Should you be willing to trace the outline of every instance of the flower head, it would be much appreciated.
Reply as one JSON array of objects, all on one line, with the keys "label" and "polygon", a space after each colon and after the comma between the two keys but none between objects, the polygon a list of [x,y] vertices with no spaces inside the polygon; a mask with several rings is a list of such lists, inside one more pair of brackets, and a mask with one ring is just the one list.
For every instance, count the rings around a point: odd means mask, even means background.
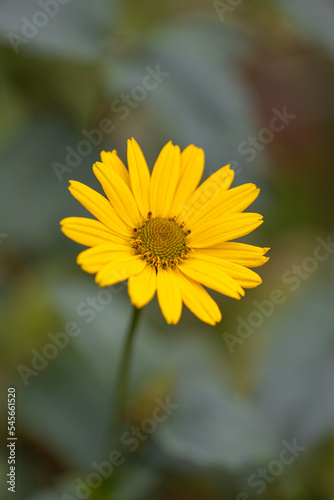
[{"label": "flower head", "polygon": [[136,141],[132,138],[128,143],[128,170],[115,152],[101,152],[101,162],[95,163],[93,170],[101,184],[107,198],[78,181],[70,181],[69,192],[97,219],[72,217],[61,220],[61,229],[70,239],[89,247],[78,255],[77,262],[88,273],[96,274],[96,282],[102,287],[109,286],[128,279],[128,292],[133,305],[140,308],[147,304],[157,292],[158,302],[168,324],[175,324],[180,320],[183,302],[197,317],[212,325],[221,320],[221,313],[216,303],[202,285],[239,300],[244,294],[244,288],[253,288],[261,283],[261,278],[249,268],[260,266],[269,259],[264,255],[268,249],[230,241],[251,232],[262,223],[262,216],[255,213],[242,213],[258,196],[259,191],[254,184],[245,184],[229,190],[235,174],[228,165],[217,171],[198,187],[204,168],[204,151],[190,144],[183,152],[170,142],[161,150],[151,175],[142,152]]}]

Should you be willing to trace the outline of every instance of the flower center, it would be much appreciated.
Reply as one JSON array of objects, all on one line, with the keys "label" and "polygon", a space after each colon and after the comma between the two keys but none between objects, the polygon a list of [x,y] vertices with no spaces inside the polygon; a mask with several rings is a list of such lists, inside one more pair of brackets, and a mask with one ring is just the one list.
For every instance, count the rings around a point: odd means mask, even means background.
[{"label": "flower center", "polygon": [[132,243],[133,248],[135,248],[137,253],[142,255],[150,263],[157,267],[162,266],[171,266],[176,265],[179,260],[183,258],[189,249],[186,243],[186,237],[189,232],[183,229],[184,224],[179,225],[174,219],[156,217],[151,219],[149,212],[148,220],[139,228],[134,229],[134,237]]}]

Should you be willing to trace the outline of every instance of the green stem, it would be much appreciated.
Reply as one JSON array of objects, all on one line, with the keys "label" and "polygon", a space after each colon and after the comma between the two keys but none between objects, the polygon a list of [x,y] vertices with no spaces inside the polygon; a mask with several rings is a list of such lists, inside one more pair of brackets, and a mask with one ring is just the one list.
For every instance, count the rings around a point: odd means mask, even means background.
[{"label": "green stem", "polygon": [[134,308],[132,317],[127,334],[126,335],[125,343],[121,359],[118,377],[116,381],[115,396],[115,419],[115,424],[113,432],[115,438],[119,440],[124,424],[124,419],[126,411],[126,404],[128,389],[129,375],[129,371],[133,341],[141,311],[141,309]]}]

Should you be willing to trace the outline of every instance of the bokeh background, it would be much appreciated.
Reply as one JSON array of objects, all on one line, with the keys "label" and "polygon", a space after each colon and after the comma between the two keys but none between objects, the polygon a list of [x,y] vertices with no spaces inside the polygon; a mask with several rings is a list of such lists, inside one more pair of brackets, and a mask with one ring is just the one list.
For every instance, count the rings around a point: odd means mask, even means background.
[{"label": "bokeh background", "polygon": [[[334,498],[334,386],[333,241],[334,11],[333,0],[254,0],[142,2],[132,0],[0,1],[1,174],[0,197],[1,341],[1,416],[4,434],[0,468],[3,478],[8,472],[6,440],[6,396],[8,386],[17,388],[17,499],[48,500],[81,498],[128,500],[276,499],[297,500],[329,500]],[[264,283],[239,301],[215,295],[224,315],[217,327],[209,327],[185,310],[178,326],[166,326],[155,299],[145,308],[135,342],[128,410],[132,424],[143,430],[159,401],[172,401],[172,413],[141,440],[133,453],[121,441],[116,447],[125,459],[99,487],[94,487],[93,464],[108,460],[108,427],[111,416],[115,376],[131,311],[125,284],[112,287],[104,294],[74,262],[81,247],[61,235],[59,219],[87,214],[66,189],[71,178],[100,189],[91,169],[101,150],[116,149],[125,161],[127,138],[136,137],[151,167],[163,145],[170,140],[184,148],[192,142],[206,151],[206,176],[230,162],[236,173],[234,185],[254,181],[262,192],[250,210],[264,213],[265,223],[243,241],[270,248],[271,260],[259,271]],[[55,343],[74,322],[77,335],[67,336],[67,346]],[[1,498],[11,496],[3,480]],[[285,115],[281,123],[271,120],[279,114]]]}]

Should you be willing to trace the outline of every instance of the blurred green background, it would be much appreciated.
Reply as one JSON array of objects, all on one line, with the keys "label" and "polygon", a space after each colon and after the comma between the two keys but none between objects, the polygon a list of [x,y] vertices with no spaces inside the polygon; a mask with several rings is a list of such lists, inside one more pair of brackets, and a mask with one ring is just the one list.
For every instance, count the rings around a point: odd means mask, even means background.
[{"label": "blurred green background", "polygon": [[[327,500],[334,499],[334,408],[333,219],[334,37],[333,30],[334,8],[333,0],[254,0],[143,2],[132,0],[34,0],[0,1],[1,176],[0,193],[1,350],[1,415],[4,433],[0,467],[3,478],[8,472],[6,440],[7,387],[17,388],[17,483],[15,499],[48,500],[81,498],[126,500],[261,499]],[[128,410],[133,424],[144,432],[135,452],[121,440],[116,448],[124,458],[100,487],[95,465],[109,460],[107,437],[116,371],[131,309],[125,285],[112,286],[104,294],[74,262],[81,247],[61,235],[59,219],[87,214],[67,191],[68,181],[73,178],[100,190],[91,168],[102,149],[116,149],[125,161],[127,138],[136,137],[151,167],[162,146],[170,140],[184,148],[191,143],[203,148],[206,155],[205,177],[229,162],[236,172],[234,185],[254,181],[262,192],[250,209],[264,214],[265,224],[243,240],[256,245],[271,247],[269,262],[259,271],[264,283],[237,301],[214,294],[224,315],[217,327],[209,327],[185,310],[178,326],[166,326],[155,299],[145,309],[135,343]],[[169,399],[174,406],[168,417],[145,432],[158,403]],[[5,481],[1,484],[1,498],[10,498]],[[72,327],[76,335],[61,334]]]}]

